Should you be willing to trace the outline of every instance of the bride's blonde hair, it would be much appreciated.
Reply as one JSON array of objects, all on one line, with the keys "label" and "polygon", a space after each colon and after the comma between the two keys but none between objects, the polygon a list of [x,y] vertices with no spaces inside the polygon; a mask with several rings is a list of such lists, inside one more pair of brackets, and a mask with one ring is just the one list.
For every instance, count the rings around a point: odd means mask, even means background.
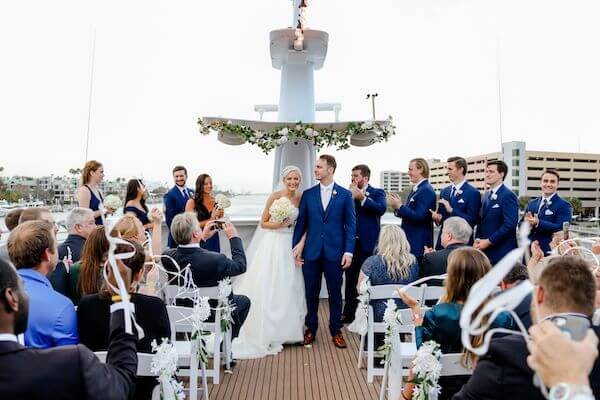
[{"label": "bride's blonde hair", "polygon": [[290,165],[283,168],[281,175],[281,181],[283,182],[288,175],[292,172],[296,172],[299,176],[301,183],[303,178],[301,170],[297,167],[292,165]]}]

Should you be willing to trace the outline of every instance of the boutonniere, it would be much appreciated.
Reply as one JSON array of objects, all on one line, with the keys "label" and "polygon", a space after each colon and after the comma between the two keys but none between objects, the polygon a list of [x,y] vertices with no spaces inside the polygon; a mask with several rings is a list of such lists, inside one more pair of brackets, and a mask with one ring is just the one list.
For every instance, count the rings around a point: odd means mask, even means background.
[{"label": "boutonniere", "polygon": [[496,193],[494,193],[491,195],[491,199],[493,200],[496,200],[498,197]]},{"label": "boutonniere", "polygon": [[365,196],[369,196],[370,194],[367,190],[365,193]]},{"label": "boutonniere", "polygon": [[337,195],[337,191],[334,189],[332,193],[333,196]]},{"label": "boutonniere", "polygon": [[460,195],[464,192],[461,190],[457,190],[456,194],[457,192],[457,195]]}]

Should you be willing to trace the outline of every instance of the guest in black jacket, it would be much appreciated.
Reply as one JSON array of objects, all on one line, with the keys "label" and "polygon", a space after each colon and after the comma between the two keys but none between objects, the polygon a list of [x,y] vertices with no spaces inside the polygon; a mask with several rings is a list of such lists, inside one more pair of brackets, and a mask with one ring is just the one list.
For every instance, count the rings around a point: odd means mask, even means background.
[{"label": "guest in black jacket", "polygon": [[[137,344],[137,352],[151,353],[151,341],[156,340],[159,344],[162,338],[171,338],[170,325],[166,307],[163,301],[157,297],[134,293],[137,285],[142,278],[145,256],[144,249],[137,242],[129,241],[130,245],[117,245],[116,254],[129,252],[134,248],[136,253],[130,258],[122,260],[119,264],[120,271],[124,282],[129,285],[131,300],[135,307],[135,316],[137,322],[143,330],[144,336]],[[111,298],[112,294],[104,287],[100,293],[85,296],[81,299],[77,310],[80,341],[93,351],[105,351],[109,344],[108,340]],[[149,377],[137,377],[135,399],[150,399],[152,391],[157,382],[155,378]],[[109,279],[114,279],[109,271]]]},{"label": "guest in black jacket", "polygon": [[[510,289],[529,279],[529,275],[526,266],[521,263],[517,263],[501,282],[500,285],[502,291]],[[532,294],[528,294],[514,310],[526,329],[529,329],[532,324],[530,310],[532,298]],[[512,330],[519,330],[518,326],[513,322]]]},{"label": "guest in black jacket", "polygon": [[[519,335],[510,335],[492,339],[488,352],[478,360],[473,375],[452,400],[496,399],[527,400],[544,399],[540,390],[533,385],[533,372],[527,364],[528,349],[524,338]],[[571,256],[564,256],[551,261],[542,273],[534,291],[531,311],[534,322],[542,321],[567,315],[571,318],[578,318],[589,321],[593,313],[596,293],[595,281],[589,265],[582,259]],[[590,383],[595,398],[600,398],[600,363],[597,359],[590,375]],[[600,328],[593,325],[592,329],[600,336]]]},{"label": "guest in black jacket", "polygon": [[[164,254],[171,257],[182,267],[190,264],[194,284],[200,287],[210,287],[217,286],[219,281],[227,277],[233,277],[246,272],[246,259],[242,243],[234,226],[228,222],[224,223],[223,231],[230,241],[232,258],[230,259],[223,254],[206,250],[200,247],[200,242],[210,239],[216,233],[214,221],[208,221],[203,230],[200,229],[195,214],[190,212],[186,212],[175,217],[171,225],[171,233],[174,239],[178,244],[178,248],[166,250]],[[232,300],[236,308],[233,313],[233,320],[232,337],[236,337],[249,312],[250,304],[250,299],[244,295],[232,295]],[[175,267],[168,259],[164,259],[163,264],[167,270],[178,272]]]},{"label": "guest in black jacket", "polygon": [[28,299],[14,268],[0,258],[0,398],[4,400],[52,400],[56,399],[67,400],[74,399],[127,400],[134,389],[134,379],[137,367],[137,359],[135,346],[136,336],[125,334],[123,310],[116,311],[111,316],[107,363],[103,365],[89,349],[82,345],[57,347],[45,350],[26,348],[17,343],[17,336],[26,330],[28,315]]},{"label": "guest in black jacket", "polygon": [[[444,221],[444,228],[441,234],[441,244],[443,249],[426,253],[423,257],[419,272],[419,277],[421,278],[429,276],[440,275],[447,273],[447,269],[448,257],[453,250],[462,247],[467,246],[473,231],[467,221],[460,217],[450,217]],[[441,286],[443,282],[435,280],[428,282],[429,285],[436,284]]]},{"label": "guest in black jacket", "polygon": [[69,233],[65,241],[58,246],[58,256],[59,262],[53,272],[47,276],[56,291],[68,297],[71,297],[69,286],[69,273],[63,262],[64,259],[70,257],[71,264],[68,267],[70,268],[72,264],[78,262],[81,258],[83,247],[87,238],[96,228],[95,220],[93,211],[86,208],[74,208],[67,217],[66,222],[66,227]]}]

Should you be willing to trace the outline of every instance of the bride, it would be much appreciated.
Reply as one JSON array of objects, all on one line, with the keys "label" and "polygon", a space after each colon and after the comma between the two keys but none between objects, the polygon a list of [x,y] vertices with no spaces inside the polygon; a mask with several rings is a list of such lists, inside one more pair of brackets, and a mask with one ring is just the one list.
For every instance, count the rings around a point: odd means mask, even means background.
[{"label": "bride", "polygon": [[[282,172],[283,189],[270,194],[261,218],[261,222],[247,251],[248,263],[247,272],[237,278],[233,285],[235,293],[249,296],[252,305],[247,318],[240,331],[239,335],[232,343],[234,357],[239,359],[258,358],[275,354],[281,351],[284,343],[302,342],[306,309],[304,282],[301,268],[296,267],[292,252],[292,243],[293,225],[297,217],[301,195],[298,191],[302,177],[299,168],[287,165]],[[288,204],[287,200],[292,203],[292,211],[289,217],[280,222],[273,202]]]}]

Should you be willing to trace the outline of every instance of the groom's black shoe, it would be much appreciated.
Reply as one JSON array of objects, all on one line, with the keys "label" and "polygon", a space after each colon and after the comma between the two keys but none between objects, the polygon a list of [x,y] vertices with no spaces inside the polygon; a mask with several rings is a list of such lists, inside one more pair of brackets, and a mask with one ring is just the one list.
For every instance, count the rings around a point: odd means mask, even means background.
[{"label": "groom's black shoe", "polygon": [[332,340],[334,344],[337,348],[346,348],[347,346],[344,338],[342,334],[343,333],[339,333],[334,336],[333,336]]},{"label": "groom's black shoe", "polygon": [[308,330],[306,330],[304,334],[304,343],[303,341],[304,346],[311,346],[314,341],[315,341],[315,337],[313,333],[312,333]]}]

